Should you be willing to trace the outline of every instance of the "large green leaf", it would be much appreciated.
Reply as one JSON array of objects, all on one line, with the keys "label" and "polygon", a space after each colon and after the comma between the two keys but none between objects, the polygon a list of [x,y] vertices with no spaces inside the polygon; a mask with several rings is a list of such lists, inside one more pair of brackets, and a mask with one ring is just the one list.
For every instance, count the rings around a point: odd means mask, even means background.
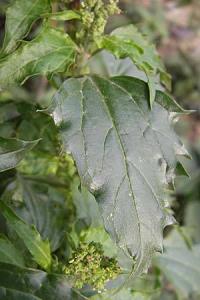
[{"label": "large green leaf", "polygon": [[26,269],[17,267],[7,264],[0,263],[0,299],[5,300],[64,300],[78,300],[87,299],[86,297],[82,296],[80,292],[75,289],[73,289],[68,277],[63,275],[53,274],[48,274],[42,271],[31,269]]},{"label": "large green leaf", "polygon": [[132,25],[128,25],[114,30],[111,35],[107,35],[97,40],[98,47],[109,51],[119,58],[123,58],[128,57],[135,63],[138,68],[146,73],[148,80],[150,105],[152,105],[155,99],[156,89],[156,84],[159,80],[159,74],[161,80],[165,85],[169,87],[169,75],[165,71],[160,59],[153,45],[150,45],[143,35],[138,31],[136,27]]},{"label": "large green leaf", "polygon": [[0,261],[6,263],[17,265],[23,267],[25,266],[23,257],[19,251],[19,250],[15,248],[15,247],[6,237],[2,236],[0,236]]},{"label": "large green leaf", "polygon": [[178,232],[174,231],[169,238],[165,241],[165,250],[164,254],[156,256],[155,260],[155,264],[159,267],[166,277],[173,285],[180,296],[180,298],[185,300],[190,299],[199,299],[200,295],[200,244],[194,246],[188,249],[188,247]]},{"label": "large green leaf", "polygon": [[15,0],[13,4],[7,9],[6,16],[5,35],[3,47],[3,53],[7,54],[16,48],[17,42],[24,37],[25,37],[31,26],[34,21],[38,19],[41,15],[45,13],[50,12],[51,9],[50,0],[35,0],[31,1],[21,0]]},{"label": "large green leaf", "polygon": [[146,83],[131,77],[123,77],[115,78],[108,80],[95,76],[78,79],[70,79],[65,82],[55,96],[52,105],[49,110],[60,130],[65,150],[71,153],[76,163],[80,175],[83,182],[95,197],[100,207],[106,229],[113,239],[128,257],[132,257],[132,262],[134,266],[134,275],[138,275],[148,267],[154,251],[162,251],[162,231],[166,225],[173,223],[173,219],[168,210],[167,194],[163,190],[172,179],[173,170],[176,164],[176,154],[187,154],[173,130],[169,121],[170,111],[180,112],[181,108],[170,98],[159,90],[156,95],[156,102],[151,112],[148,105],[148,88]]},{"label": "large green leaf", "polygon": [[28,77],[36,75],[50,75],[54,72],[63,72],[69,70],[70,66],[74,61],[76,53],[76,47],[75,45],[68,35],[61,31],[51,28],[46,25],[35,39],[30,42],[25,42],[12,54],[0,61],[0,87],[2,87],[16,83],[21,83],[25,81]]},{"label": "large green leaf", "polygon": [[0,201],[0,208],[1,212],[7,221],[9,225],[17,234],[23,241],[27,248],[30,252],[32,255],[34,259],[42,268],[47,269],[50,267],[51,263],[51,259],[50,246],[48,241],[44,241],[42,240],[40,235],[38,232],[34,227],[27,224],[21,219],[2,201]]},{"label": "large green leaf", "polygon": [[8,139],[1,137],[0,138],[0,172],[16,167],[16,166],[24,157],[27,151],[31,150],[38,142],[40,140],[30,141],[24,141],[16,139]]}]

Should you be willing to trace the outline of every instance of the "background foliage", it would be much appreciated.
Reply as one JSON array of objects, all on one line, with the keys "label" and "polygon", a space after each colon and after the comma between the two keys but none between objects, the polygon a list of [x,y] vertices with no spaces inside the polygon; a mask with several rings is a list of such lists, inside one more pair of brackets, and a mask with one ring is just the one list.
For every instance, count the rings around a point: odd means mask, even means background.
[{"label": "background foliage", "polygon": [[[200,9],[198,1],[151,1],[123,0],[119,5],[123,13],[110,17],[106,26],[106,35],[101,39],[95,36],[102,24],[95,24],[90,15],[83,21],[84,27],[77,32],[73,32],[74,20],[79,20],[80,14],[66,12],[50,14],[51,8],[49,0],[36,5],[24,21],[23,16],[27,9],[25,3],[21,12],[23,22],[16,25],[15,13],[21,1],[17,1],[7,11],[14,23],[7,23],[6,28],[9,33],[3,41],[5,29],[5,14],[10,1],[0,1],[0,34],[2,43],[0,83],[2,88],[0,95],[0,167],[6,172],[0,172],[1,213],[0,218],[0,299],[95,299],[140,300],[152,299],[191,299],[196,300],[200,299],[200,189],[200,124],[199,113],[200,67],[199,63],[200,45],[199,37]],[[172,91],[179,104],[195,113],[182,116],[175,127],[193,158],[192,160],[180,159],[185,169],[180,164],[176,171],[178,176],[175,181],[176,191],[169,200],[178,224],[165,229],[164,253],[155,255],[148,273],[135,279],[113,294],[112,289],[122,285],[127,274],[121,275],[121,270],[130,271],[130,261],[118,249],[104,229],[98,206],[92,194],[81,184],[74,161],[61,143],[58,131],[65,132],[66,124],[56,127],[51,117],[44,109],[49,106],[52,97],[64,78],[71,75],[71,66],[76,59],[76,46],[71,37],[79,44],[93,24],[90,38],[97,40],[98,48],[104,50],[90,59],[90,70],[97,74],[108,76],[131,75],[146,81],[150,92],[150,104],[157,101],[155,90],[160,87],[157,76],[169,87],[169,79],[164,72],[164,66],[157,59],[151,42],[155,44],[168,71],[172,76]],[[113,35],[107,35],[116,28],[131,23],[135,24],[139,30],[147,36],[145,43],[138,32],[137,46],[129,40],[135,28],[130,30],[116,29]],[[84,56],[73,71],[74,76],[84,71]],[[52,26],[50,30],[47,23],[43,30],[38,34],[41,24],[41,18],[44,14]],[[64,19],[66,28],[70,28],[70,37],[55,28],[63,25]],[[147,51],[143,57],[137,52],[138,47]],[[53,106],[51,110],[55,121],[55,112],[61,108]],[[59,1],[60,8],[65,9],[67,1]],[[63,107],[59,116],[64,118],[67,110]],[[103,94],[103,83],[97,78],[99,87]],[[120,38],[126,39],[125,47],[117,47],[122,45]],[[55,11],[59,4],[55,2],[51,5]],[[114,81],[122,85],[120,77]],[[16,85],[27,80],[23,86]],[[39,77],[30,77],[41,73]],[[191,175],[188,179],[185,171]],[[22,45],[17,47],[22,38]],[[95,94],[94,100],[99,97]]]}]

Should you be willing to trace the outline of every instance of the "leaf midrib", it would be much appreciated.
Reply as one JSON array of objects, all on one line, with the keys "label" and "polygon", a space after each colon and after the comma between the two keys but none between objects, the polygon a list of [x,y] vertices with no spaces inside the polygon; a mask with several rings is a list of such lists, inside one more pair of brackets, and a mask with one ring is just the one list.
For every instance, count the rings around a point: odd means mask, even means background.
[{"label": "leaf midrib", "polygon": [[141,230],[140,220],[137,209],[137,206],[134,200],[134,195],[130,178],[126,156],[124,147],[119,134],[116,127],[115,122],[110,111],[105,98],[103,94],[100,90],[99,88],[93,80],[89,77],[88,77],[91,82],[95,87],[99,93],[101,97],[103,105],[107,108],[106,109],[107,113],[110,119],[114,129],[116,133],[117,138],[119,142],[120,147],[122,151],[123,155],[124,166],[126,171],[126,175],[128,179],[129,183],[129,187],[131,191],[133,202],[135,209],[137,217],[138,223],[137,221],[138,226],[140,241],[141,249],[142,247]]}]

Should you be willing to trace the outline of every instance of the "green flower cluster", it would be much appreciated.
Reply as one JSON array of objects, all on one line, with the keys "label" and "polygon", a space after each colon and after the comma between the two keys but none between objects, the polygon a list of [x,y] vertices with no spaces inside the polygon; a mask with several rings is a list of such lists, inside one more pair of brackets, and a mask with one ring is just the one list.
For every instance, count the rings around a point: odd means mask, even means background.
[{"label": "green flower cluster", "polygon": [[105,283],[111,279],[113,279],[120,273],[120,269],[118,265],[117,266],[117,261],[113,258],[109,258],[104,256],[103,251],[101,244],[93,242],[89,244],[81,244],[74,254],[72,258],[69,262],[64,271],[66,274],[75,278],[75,287],[80,288],[84,287],[82,285],[89,284],[96,290],[103,290]]},{"label": "green flower cluster", "polygon": [[81,40],[85,37],[89,37],[90,40],[93,40],[98,36],[102,35],[103,32],[108,18],[111,15],[120,13],[120,10],[118,6],[118,1],[120,0],[108,0],[106,4],[105,1],[101,0],[86,0],[81,2],[81,7],[80,12],[82,16],[82,26],[81,30],[77,33],[77,38]]}]

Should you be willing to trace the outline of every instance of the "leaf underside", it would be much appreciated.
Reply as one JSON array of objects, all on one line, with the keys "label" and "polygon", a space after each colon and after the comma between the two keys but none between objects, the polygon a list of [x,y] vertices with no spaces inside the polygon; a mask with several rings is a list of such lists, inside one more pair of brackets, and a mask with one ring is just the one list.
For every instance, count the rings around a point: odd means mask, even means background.
[{"label": "leaf underside", "polygon": [[148,268],[152,256],[155,251],[162,251],[163,230],[165,226],[173,223],[173,218],[168,211],[167,193],[165,191],[172,179],[171,175],[176,165],[176,154],[187,154],[183,146],[175,134],[169,121],[170,111],[180,112],[181,108],[170,98],[162,92],[157,92],[156,101],[151,112],[148,105],[148,89],[147,84],[140,80],[125,76],[113,78],[109,80],[96,76],[77,79],[70,79],[64,82],[57,94],[54,96],[52,104],[49,110],[60,130],[64,149],[73,156],[83,183],[94,195],[99,205],[106,229],[112,238],[128,257],[133,258],[133,274],[138,275]]}]

